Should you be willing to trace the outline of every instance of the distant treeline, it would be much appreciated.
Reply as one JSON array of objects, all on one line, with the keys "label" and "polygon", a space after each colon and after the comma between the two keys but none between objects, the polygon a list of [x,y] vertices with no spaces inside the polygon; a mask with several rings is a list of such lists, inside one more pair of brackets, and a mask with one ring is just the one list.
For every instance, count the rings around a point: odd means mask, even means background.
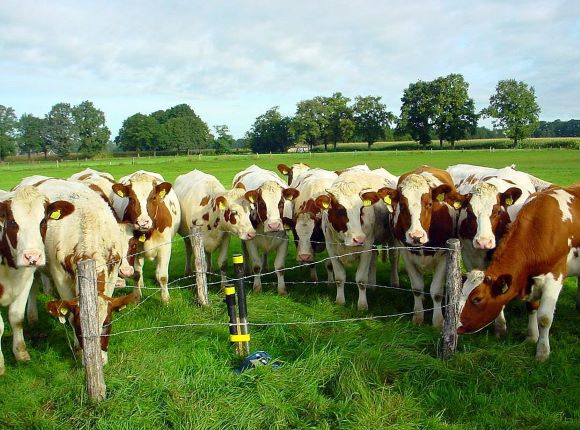
[{"label": "distant treeline", "polygon": [[580,137],[580,120],[574,119],[567,121],[562,121],[558,119],[552,122],[540,121],[540,125],[538,129],[531,135],[534,137]]}]

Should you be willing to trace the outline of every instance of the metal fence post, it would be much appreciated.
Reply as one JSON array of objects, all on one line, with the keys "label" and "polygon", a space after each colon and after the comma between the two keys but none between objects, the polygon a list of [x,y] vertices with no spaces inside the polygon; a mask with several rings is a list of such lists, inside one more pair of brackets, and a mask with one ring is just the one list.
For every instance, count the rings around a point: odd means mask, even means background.
[{"label": "metal fence post", "polygon": [[236,291],[238,299],[239,320],[240,328],[240,333],[246,339],[241,341],[239,349],[240,353],[240,356],[245,357],[249,354],[249,343],[250,337],[248,329],[247,313],[246,298],[243,279],[244,277],[244,262],[243,255],[237,254],[233,256],[233,263],[236,276]]},{"label": "metal fence post", "polygon": [[461,273],[461,264],[460,243],[458,239],[449,239],[446,243],[450,250],[447,255],[446,272],[446,301],[447,305],[442,337],[443,342],[441,355],[443,359],[449,358],[456,352],[458,335],[457,328],[459,321],[459,303],[461,295],[462,282]]}]

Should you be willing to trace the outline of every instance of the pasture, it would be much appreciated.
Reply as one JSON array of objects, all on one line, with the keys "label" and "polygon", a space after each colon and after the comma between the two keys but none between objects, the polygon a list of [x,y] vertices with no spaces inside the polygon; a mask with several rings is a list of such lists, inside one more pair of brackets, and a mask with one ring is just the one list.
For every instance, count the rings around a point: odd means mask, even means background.
[{"label": "pasture", "polygon": [[[535,346],[525,342],[527,319],[524,303],[514,302],[507,308],[508,337],[497,341],[491,328],[459,339],[458,353],[446,362],[436,357],[441,334],[429,326],[413,327],[410,315],[413,299],[402,263],[400,270],[402,290],[379,288],[368,293],[369,312],[356,311],[356,285],[346,285],[346,306],[334,305],[335,290],[324,283],[310,284],[307,267],[287,270],[289,296],[277,296],[274,275],[265,279],[264,293],[248,293],[249,322],[260,323],[309,321],[313,324],[251,326],[251,351],[265,350],[282,363],[279,368],[261,367],[238,374],[232,370],[240,363],[228,341],[227,313],[216,284],[210,287],[210,307],[202,309],[194,304],[191,279],[183,279],[184,249],[181,238],[175,237],[170,270],[171,303],[162,306],[153,273],[154,264],[146,262],[144,300],[116,314],[105,373],[108,399],[95,406],[87,401],[83,369],[69,348],[73,335],[69,325],[64,326],[41,310],[39,325],[25,328],[25,338],[33,361],[17,364],[11,352],[12,339],[5,308],[1,310],[6,326],[2,341],[7,373],[0,378],[0,428],[119,429],[286,429],[447,428],[451,429],[496,428],[580,428],[580,313],[575,310],[576,279],[569,278],[559,300],[551,333],[552,354],[544,364],[534,360]],[[64,177],[88,167],[109,172],[117,178],[139,169],[159,172],[169,181],[195,168],[213,174],[228,188],[235,173],[254,163],[275,171],[277,163],[305,162],[316,168],[339,169],[366,162],[371,168],[383,167],[397,175],[423,164],[444,168],[457,162],[500,167],[515,163],[517,168],[562,186],[580,181],[580,150],[505,151],[434,151],[226,156],[149,158],[60,163],[16,164],[0,167],[0,188],[9,189],[23,177],[35,174]],[[387,263],[378,263],[377,283],[386,284],[390,269]],[[294,247],[290,245],[286,268],[296,267]],[[383,319],[319,323],[371,316],[390,316]],[[230,253],[239,252],[239,240],[233,238]],[[325,279],[323,267],[319,266],[319,279]],[[353,268],[349,270],[348,280],[353,280]],[[41,295],[41,306],[49,299]],[[424,307],[432,307],[427,297]]]}]

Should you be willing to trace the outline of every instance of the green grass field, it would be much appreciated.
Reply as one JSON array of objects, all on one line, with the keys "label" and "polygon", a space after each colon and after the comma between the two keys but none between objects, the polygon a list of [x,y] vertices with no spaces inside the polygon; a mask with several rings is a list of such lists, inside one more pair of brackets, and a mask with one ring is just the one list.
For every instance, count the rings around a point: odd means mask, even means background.
[{"label": "green grass field", "polygon": [[[211,307],[201,309],[194,304],[189,278],[172,283],[171,304],[162,306],[153,278],[153,264],[147,262],[145,300],[116,315],[105,374],[107,400],[92,406],[86,396],[83,367],[73,357],[67,339],[73,336],[70,326],[63,326],[41,310],[39,326],[24,330],[32,362],[15,363],[11,350],[11,334],[5,309],[1,310],[6,325],[2,346],[6,361],[6,374],[0,378],[0,428],[37,429],[355,429],[385,428],[410,429],[580,428],[580,314],[575,310],[576,279],[569,278],[561,295],[551,333],[552,354],[544,364],[534,361],[535,346],[525,343],[527,319],[524,304],[515,301],[507,308],[508,338],[497,341],[491,328],[459,339],[459,352],[446,362],[436,357],[441,335],[430,326],[413,327],[407,314],[381,319],[322,324],[251,326],[251,351],[264,350],[283,363],[277,370],[266,365],[237,375],[233,370],[239,362],[228,340],[226,308],[216,286],[210,287]],[[564,185],[580,181],[580,150],[536,150],[532,151],[434,151],[313,154],[134,159],[113,160],[0,166],[0,188],[9,189],[23,177],[35,174],[64,177],[88,167],[110,172],[117,178],[141,168],[161,173],[168,180],[195,168],[214,174],[228,187],[235,173],[253,163],[273,170],[278,163],[306,162],[312,166],[335,169],[363,163],[399,174],[423,164],[446,168],[450,164],[467,163],[500,167],[512,164],[543,179]],[[356,285],[347,286],[345,307],[334,305],[335,290],[323,284],[302,283],[309,277],[305,267],[287,271],[289,295],[281,298],[275,292],[274,277],[267,278],[263,294],[248,293],[249,320],[254,323],[340,320],[372,316],[405,314],[412,311],[412,293],[384,288],[368,292],[369,312],[356,311]],[[176,238],[170,269],[171,281],[182,277],[184,261],[183,243]],[[379,283],[387,283],[390,267],[381,262],[377,276]],[[286,267],[297,265],[291,244]],[[408,278],[401,266],[401,286],[409,287]],[[232,253],[240,248],[236,239]],[[325,277],[320,266],[319,278]]]}]

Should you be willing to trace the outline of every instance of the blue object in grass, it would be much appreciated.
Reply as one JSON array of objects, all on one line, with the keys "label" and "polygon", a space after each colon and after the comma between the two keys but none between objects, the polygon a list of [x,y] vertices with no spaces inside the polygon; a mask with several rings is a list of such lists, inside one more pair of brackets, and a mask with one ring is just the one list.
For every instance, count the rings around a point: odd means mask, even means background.
[{"label": "blue object in grass", "polygon": [[236,370],[237,373],[241,373],[246,370],[255,367],[262,366],[270,364],[274,368],[278,368],[280,365],[280,363],[276,361],[271,363],[272,358],[267,352],[263,351],[257,351],[243,359],[241,364]]}]

